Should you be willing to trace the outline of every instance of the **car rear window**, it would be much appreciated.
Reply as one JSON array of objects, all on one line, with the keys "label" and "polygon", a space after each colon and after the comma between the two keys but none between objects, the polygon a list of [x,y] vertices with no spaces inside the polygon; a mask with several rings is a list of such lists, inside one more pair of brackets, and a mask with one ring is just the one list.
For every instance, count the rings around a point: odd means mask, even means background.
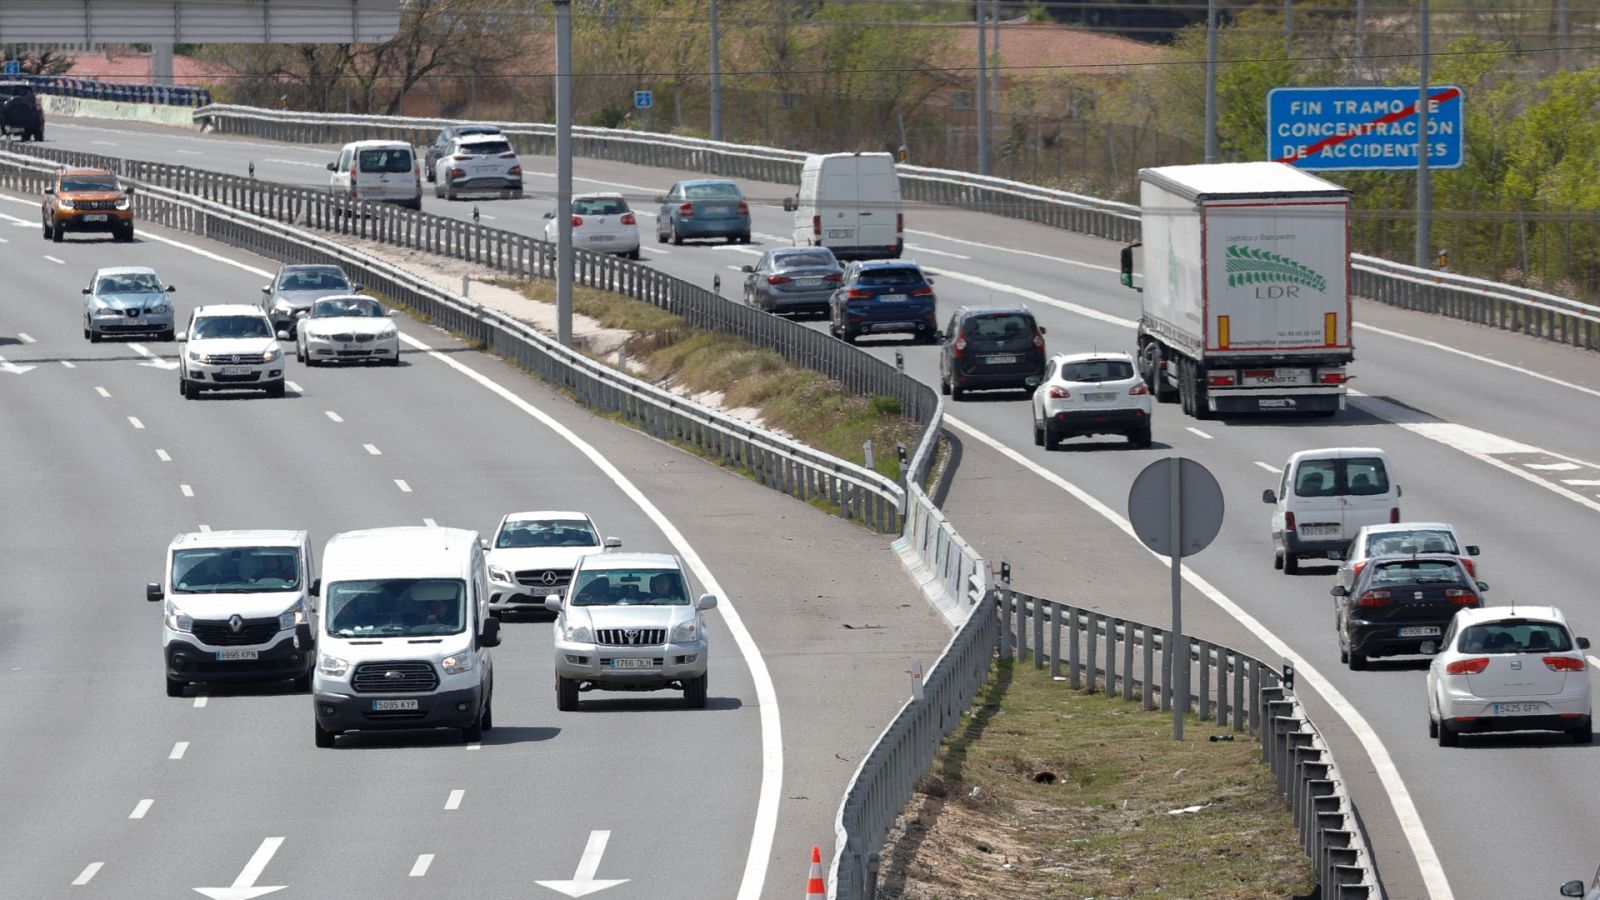
[{"label": "car rear window", "polygon": [[1383,459],[1374,457],[1372,458],[1348,458],[1343,460],[1348,492],[1353,495],[1380,495],[1389,492],[1389,482]]},{"label": "car rear window", "polygon": [[737,186],[730,182],[719,182],[717,183],[693,184],[685,186],[684,191],[687,199],[738,199],[741,195]]},{"label": "car rear window", "polygon": [[19,96],[29,98],[34,97],[34,91],[32,86],[24,84],[0,84],[0,98],[8,99]]},{"label": "car rear window", "polygon": [[1450,532],[1431,529],[1420,529],[1397,532],[1386,532],[1368,536],[1366,550],[1366,556],[1403,555],[1419,553],[1439,553],[1460,555],[1460,548]]},{"label": "car rear window", "polygon": [[1097,382],[1126,380],[1134,377],[1134,370],[1131,363],[1121,360],[1090,360],[1086,361],[1063,363],[1059,375],[1060,380],[1071,382]]},{"label": "car rear window", "polygon": [[1518,653],[1565,652],[1574,649],[1571,637],[1566,628],[1556,622],[1519,620],[1504,620],[1482,623],[1466,628],[1459,637],[1458,648],[1461,652],[1478,653]]},{"label": "car rear window", "polygon": [[1016,314],[990,314],[968,317],[963,326],[963,333],[970,338],[1000,338],[1032,333],[1034,326],[1031,316]]},{"label": "car rear window", "polygon": [[1450,561],[1418,559],[1379,563],[1375,569],[1371,585],[1379,586],[1404,583],[1453,584],[1465,586],[1466,582],[1460,565]]},{"label": "car rear window", "polygon": [[472,155],[494,155],[512,152],[509,141],[476,141],[459,145],[458,149],[464,153]]},{"label": "car rear window", "polygon": [[407,173],[413,170],[412,155],[409,148],[382,148],[359,150],[359,171],[367,173]]},{"label": "car rear window", "polygon": [[1339,492],[1338,481],[1338,459],[1307,459],[1301,461],[1295,474],[1295,495],[1303,497],[1337,496]]},{"label": "car rear window", "polygon": [[822,252],[805,251],[801,252],[778,254],[774,256],[774,265],[779,268],[828,267],[837,267],[837,262],[831,252]]},{"label": "car rear window", "polygon": [[590,215],[594,216],[613,215],[621,215],[630,211],[626,201],[620,198],[596,198],[578,199],[572,200],[572,212],[576,215]]},{"label": "car rear window", "polygon": [[876,268],[859,271],[856,281],[862,285],[908,285],[921,284],[924,280],[920,271],[913,268]]}]

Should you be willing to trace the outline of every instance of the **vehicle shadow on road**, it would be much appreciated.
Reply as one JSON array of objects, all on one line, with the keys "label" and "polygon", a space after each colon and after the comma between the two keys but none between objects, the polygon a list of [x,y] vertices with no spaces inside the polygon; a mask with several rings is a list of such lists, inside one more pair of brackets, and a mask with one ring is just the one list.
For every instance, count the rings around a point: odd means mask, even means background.
[{"label": "vehicle shadow on road", "polygon": [[1124,438],[1113,438],[1104,440],[1069,439],[1056,445],[1054,452],[1071,453],[1101,452],[1112,450],[1163,450],[1172,449],[1172,445],[1153,440],[1148,448],[1135,447],[1131,442]]},{"label": "vehicle shadow on road", "polygon": [[481,743],[485,746],[542,742],[552,740],[560,734],[561,728],[529,726],[497,726],[485,732]]},{"label": "vehicle shadow on road", "polygon": [[1583,751],[1600,750],[1600,743],[1574,744],[1567,735],[1556,732],[1527,732],[1478,733],[1461,733],[1459,744],[1453,749],[1466,751],[1479,750],[1515,750],[1521,752],[1536,750],[1562,750]]},{"label": "vehicle shadow on road", "polygon": [[1374,673],[1416,671],[1427,671],[1431,664],[1431,657],[1380,658],[1367,659],[1367,670]]},{"label": "vehicle shadow on road", "polygon": [[[591,699],[586,696],[581,699],[580,712],[655,712],[685,709],[680,694],[674,692],[667,692],[654,696],[642,695],[638,698],[616,699]],[[707,712],[739,710],[743,707],[742,699],[735,697],[720,697],[712,696],[707,698],[705,710],[687,710],[691,712]]]}]

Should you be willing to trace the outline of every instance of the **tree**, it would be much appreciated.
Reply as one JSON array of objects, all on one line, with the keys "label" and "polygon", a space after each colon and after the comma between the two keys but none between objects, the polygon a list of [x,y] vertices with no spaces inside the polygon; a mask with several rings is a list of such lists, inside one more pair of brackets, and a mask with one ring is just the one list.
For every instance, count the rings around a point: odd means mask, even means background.
[{"label": "tree", "polygon": [[5,45],[2,51],[6,60],[18,60],[21,72],[26,74],[43,75],[63,75],[69,72],[74,63],[73,57],[59,50],[47,48],[42,49],[31,45]]}]

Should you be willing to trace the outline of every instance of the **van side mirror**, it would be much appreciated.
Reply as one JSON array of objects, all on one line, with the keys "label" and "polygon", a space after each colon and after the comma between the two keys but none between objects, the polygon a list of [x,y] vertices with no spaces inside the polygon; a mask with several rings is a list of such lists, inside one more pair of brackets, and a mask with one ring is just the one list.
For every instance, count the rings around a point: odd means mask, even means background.
[{"label": "van side mirror", "polygon": [[747,264],[740,267],[740,271],[744,273],[753,273],[755,270],[753,266]]},{"label": "van side mirror", "polygon": [[44,192],[47,195],[54,195],[56,192],[54,185],[50,185],[45,187]]},{"label": "van side mirror", "polygon": [[563,600],[561,595],[558,594],[554,595],[548,595],[544,598],[543,603],[546,609],[553,613],[560,613],[562,608]]},{"label": "van side mirror", "polygon": [[1326,552],[1326,558],[1332,561],[1343,561],[1345,558],[1345,554],[1343,550],[1334,549]]},{"label": "van side mirror", "polygon": [[547,219],[552,219],[555,217],[555,213],[552,211],[543,214],[542,218]]},{"label": "van side mirror", "polygon": [[136,193],[136,187],[132,185],[126,185],[123,189],[125,194],[131,197]]},{"label": "van side mirror", "polygon": [[700,596],[695,607],[699,610],[707,610],[715,608],[719,600],[715,595],[707,593]]},{"label": "van side mirror", "polygon": [[607,550],[619,549],[623,546],[621,539],[613,536],[609,536],[603,539],[603,547]]},{"label": "van side mirror", "polygon": [[1576,638],[1576,642],[1579,649],[1584,650],[1590,649],[1591,643],[1587,637],[1580,637],[1582,636]]},{"label": "van side mirror", "polygon": [[187,331],[177,331],[174,336],[174,341],[181,343],[187,340]]},{"label": "van side mirror", "polygon": [[337,171],[337,167],[335,162],[331,162],[326,164],[326,169],[331,172]]},{"label": "van side mirror", "polygon": [[1122,286],[1142,291],[1142,289],[1134,286],[1134,271],[1133,252],[1135,248],[1142,246],[1142,242],[1135,242],[1122,248],[1120,259],[1120,278]]},{"label": "van side mirror", "polygon": [[1583,898],[1584,886],[1583,881],[1573,880],[1562,885],[1560,889],[1560,894],[1565,897]]},{"label": "van side mirror", "polygon": [[320,596],[320,591],[321,583],[320,578],[312,580],[309,590],[309,594],[312,596]]},{"label": "van side mirror", "polygon": [[1480,548],[1476,545],[1467,545],[1465,549],[1470,556],[1478,556],[1480,553]]},{"label": "van side mirror", "polygon": [[1476,581],[1475,585],[1480,592],[1487,592],[1490,588],[1488,583],[1481,581]]},{"label": "van side mirror", "polygon": [[166,285],[165,291],[169,293],[175,292],[176,288],[175,285]]},{"label": "van side mirror", "polygon": [[266,285],[261,288],[261,292],[264,294],[270,294],[272,289],[270,285]]},{"label": "van side mirror", "polygon": [[146,587],[146,599],[150,602],[160,602],[164,597],[164,592],[161,584],[157,583],[148,583]]},{"label": "van side mirror", "polygon": [[88,287],[81,288],[81,293],[85,295],[92,294],[92,289]]},{"label": "van side mirror", "polygon": [[277,340],[284,341],[290,340],[290,333],[286,330],[281,330],[276,332],[275,336]]},{"label": "van side mirror", "polygon": [[796,199],[792,197],[784,197],[782,207],[786,211],[791,212],[795,211],[797,207]]},{"label": "van side mirror", "polygon": [[1349,596],[1349,589],[1342,585],[1337,585],[1330,589],[1330,595],[1337,597],[1344,597]]},{"label": "van side mirror", "polygon": [[1275,493],[1272,489],[1267,489],[1263,491],[1262,499],[1263,503],[1270,504],[1275,504],[1277,500]]},{"label": "van side mirror", "polygon": [[314,650],[314,636],[310,624],[303,622],[296,625],[294,636],[294,645],[296,649],[306,653]]},{"label": "van side mirror", "polygon": [[480,644],[485,647],[495,647],[500,645],[500,618],[493,616],[489,616],[484,619],[479,637]]}]

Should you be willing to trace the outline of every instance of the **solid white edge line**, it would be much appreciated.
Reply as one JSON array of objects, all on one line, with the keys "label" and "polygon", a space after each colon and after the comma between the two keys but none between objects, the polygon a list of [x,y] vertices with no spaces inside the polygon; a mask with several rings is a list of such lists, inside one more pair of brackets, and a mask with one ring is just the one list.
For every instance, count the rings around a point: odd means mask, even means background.
[{"label": "solid white edge line", "polygon": [[83,886],[88,884],[105,864],[99,860],[88,864],[70,884],[70,886]]},{"label": "solid white edge line", "polygon": [[1276,475],[1281,475],[1283,471],[1279,468],[1263,461],[1254,461],[1255,465]]},{"label": "solid white edge line", "polygon": [[1361,322],[1353,322],[1354,328],[1371,331],[1388,337],[1456,355],[1487,365],[1517,372],[1548,383],[1567,388],[1600,398],[1600,390],[1590,388],[1527,369],[1522,366],[1507,363],[1437,342],[1400,333]]},{"label": "solid white edge line", "polygon": [[182,760],[190,744],[188,741],[177,741],[174,746],[168,757],[169,760]]},{"label": "solid white edge line", "polygon": [[780,713],[775,689],[763,657],[733,604],[687,539],[629,478],[594,447],[557,420],[483,374],[403,333],[400,338],[413,348],[454,369],[497,394],[549,428],[583,454],[646,514],[685,560],[707,591],[720,597],[718,610],[745,659],[756,692],[762,738],[762,776],[751,843],[736,900],[760,900],[774,841],[782,790],[783,756]]},{"label": "solid white edge line", "polygon": [[982,243],[932,232],[905,228],[904,233],[934,238],[952,243],[979,248],[986,250],[1003,252],[1040,259],[1060,264],[1116,274],[1120,274],[1120,269],[1031,251]]},{"label": "solid white edge line", "polygon": [[140,799],[128,817],[130,819],[143,819],[155,801],[151,798]]},{"label": "solid white edge line", "polygon": [[444,806],[444,810],[458,810],[464,798],[464,789],[452,789],[449,794],[446,802]]},{"label": "solid white edge line", "polygon": [[[1317,692],[1343,720],[1367,753],[1409,845],[1428,893],[1433,900],[1453,900],[1453,892],[1410,793],[1385,745],[1362,714],[1315,667],[1295,653],[1290,646],[1192,569],[1186,565],[1181,568],[1184,579],[1263,642],[1274,652],[1295,666],[1297,678]],[[1068,493],[1136,541],[1137,537],[1130,523],[1121,515],[1072,483],[987,434],[947,414],[944,421]],[[1160,560],[1167,558],[1149,551]]]},{"label": "solid white edge line", "polygon": [[409,877],[424,877],[430,866],[434,858],[434,854],[428,853],[424,853],[418,855],[409,873]]}]

